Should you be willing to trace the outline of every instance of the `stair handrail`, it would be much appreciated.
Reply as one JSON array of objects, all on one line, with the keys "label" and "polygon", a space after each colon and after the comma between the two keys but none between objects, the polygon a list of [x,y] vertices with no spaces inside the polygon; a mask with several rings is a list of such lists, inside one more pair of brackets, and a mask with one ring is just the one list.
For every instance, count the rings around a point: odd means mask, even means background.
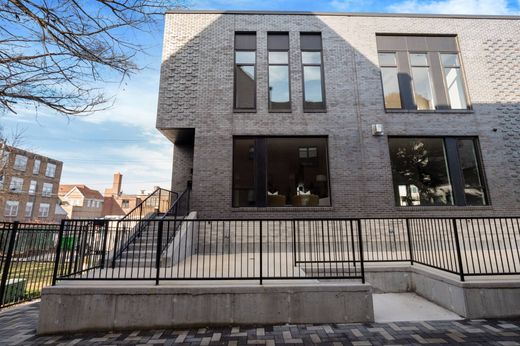
[{"label": "stair handrail", "polygon": [[170,227],[167,228],[166,237],[166,241],[162,242],[162,246],[161,253],[165,251],[168,247],[170,243],[174,238],[176,233],[177,233],[177,229],[181,227],[184,219],[178,220],[179,206],[185,197],[186,201],[186,213],[182,217],[189,215],[190,211],[190,201],[191,187],[189,184],[186,189],[180,194],[172,204],[168,211],[160,218],[160,222],[162,222],[169,216],[173,216],[173,230],[174,231],[170,232]]},{"label": "stair handrail", "polygon": [[[161,210],[162,194],[165,193],[169,195],[168,202],[166,209],[169,210],[171,209],[170,203],[173,195],[177,201],[179,193],[162,188],[158,188],[150,194],[130,211],[117,221],[114,243],[114,253],[112,259],[112,268],[114,268],[116,261],[129,246],[142,232],[148,224],[150,218],[152,218],[162,211]],[[124,221],[133,221],[135,220],[137,224],[133,227],[134,231],[123,243],[123,239],[119,240],[120,234],[120,224]],[[146,213],[143,218],[143,210],[146,205],[152,198],[158,196],[158,200],[157,207],[153,206],[154,208],[151,213]],[[119,250],[118,245],[120,245]]]}]

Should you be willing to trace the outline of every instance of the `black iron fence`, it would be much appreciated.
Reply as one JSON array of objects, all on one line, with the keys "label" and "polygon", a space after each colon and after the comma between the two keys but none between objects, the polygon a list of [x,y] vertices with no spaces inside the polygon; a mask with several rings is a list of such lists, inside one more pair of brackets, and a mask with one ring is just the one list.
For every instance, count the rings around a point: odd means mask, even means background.
[{"label": "black iron fence", "polygon": [[95,227],[93,221],[64,221],[62,236],[74,236],[77,246],[68,248],[57,257],[57,278],[61,280],[156,280],[208,280],[333,279],[364,279],[364,264],[374,262],[407,262],[420,264],[458,275],[463,282],[466,276],[507,275],[520,274],[520,218],[449,218],[363,219],[235,220],[162,218],[147,221],[147,227],[117,260],[113,261],[115,226],[106,220]]},{"label": "black iron fence", "polygon": [[59,249],[58,242],[60,231],[58,224],[34,224],[13,222],[15,223],[0,223],[0,308],[23,302],[40,297],[42,287],[50,285],[53,281],[53,271],[55,263],[56,249]]}]

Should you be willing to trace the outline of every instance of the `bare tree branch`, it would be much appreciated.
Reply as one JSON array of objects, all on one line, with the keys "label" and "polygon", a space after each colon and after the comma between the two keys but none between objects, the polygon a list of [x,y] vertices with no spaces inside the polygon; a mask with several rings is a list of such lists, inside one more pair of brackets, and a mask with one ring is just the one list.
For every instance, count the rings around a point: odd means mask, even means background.
[{"label": "bare tree branch", "polygon": [[139,70],[134,60],[137,54],[143,51],[143,46],[131,40],[128,34],[130,30],[146,30],[158,20],[167,8],[184,6],[185,0],[94,0],[90,1],[70,0],[0,0],[0,111],[16,113],[17,105],[42,105],[62,114],[71,115],[81,115],[105,109],[110,106],[110,97],[106,97],[101,86],[108,82],[120,81]]}]

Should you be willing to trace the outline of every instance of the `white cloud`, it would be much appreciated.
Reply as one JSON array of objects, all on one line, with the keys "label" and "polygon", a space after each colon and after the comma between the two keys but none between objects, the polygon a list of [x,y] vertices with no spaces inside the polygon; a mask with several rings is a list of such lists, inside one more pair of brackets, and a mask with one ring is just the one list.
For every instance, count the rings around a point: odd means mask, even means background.
[{"label": "white cloud", "polygon": [[509,15],[518,14],[518,11],[509,6],[507,0],[445,0],[429,1],[408,0],[388,6],[387,10],[391,12],[410,13],[427,13],[450,14],[470,14],[493,15]]}]

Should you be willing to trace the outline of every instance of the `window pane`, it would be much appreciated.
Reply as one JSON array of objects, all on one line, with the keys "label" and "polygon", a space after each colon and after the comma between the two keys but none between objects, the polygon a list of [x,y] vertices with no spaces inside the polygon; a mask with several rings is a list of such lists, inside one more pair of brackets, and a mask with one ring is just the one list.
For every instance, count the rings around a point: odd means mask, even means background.
[{"label": "window pane", "polygon": [[410,53],[410,62],[412,66],[428,66],[427,57],[427,55],[425,54]]},{"label": "window pane", "polygon": [[269,64],[288,64],[288,52],[269,52]]},{"label": "window pane", "polygon": [[317,103],[321,104],[323,101],[322,89],[321,74],[321,66],[304,66],[304,86],[305,102],[310,103]]},{"label": "window pane", "polygon": [[389,145],[395,195],[397,205],[402,206],[425,205],[453,205],[452,188],[449,177],[443,138],[389,138]]},{"label": "window pane", "polygon": [[241,207],[254,206],[256,205],[255,182],[255,139],[234,139],[233,164],[233,207]]},{"label": "window pane", "polygon": [[294,206],[298,207],[315,206],[330,206],[327,161],[327,138],[267,138],[267,205],[271,207]]},{"label": "window pane", "polygon": [[302,60],[303,64],[321,64],[321,52],[313,52],[303,51],[302,54]]},{"label": "window pane", "polygon": [[270,109],[290,109],[289,80],[289,70],[288,66],[269,66],[269,93]]},{"label": "window pane", "polygon": [[413,67],[412,69],[414,89],[415,93],[415,100],[418,110],[431,110],[435,109],[433,98],[430,76],[428,67]]},{"label": "window pane", "polygon": [[235,108],[242,109],[254,109],[255,105],[255,93],[256,89],[255,76],[255,66],[236,66],[236,101]]},{"label": "window pane", "polygon": [[458,54],[441,54],[441,58],[442,64],[444,67],[460,67],[459,63]]},{"label": "window pane", "polygon": [[255,52],[253,51],[237,51],[236,50],[235,55],[236,64],[255,64]]},{"label": "window pane", "polygon": [[459,157],[464,183],[464,190],[466,205],[486,205],[485,195],[477,159],[475,147],[473,139],[462,139],[458,141],[458,149]]},{"label": "window pane", "polygon": [[393,67],[383,67],[381,69],[383,86],[385,105],[386,109],[402,109],[398,79],[398,73],[397,68]]},{"label": "window pane", "polygon": [[446,83],[451,109],[467,109],[466,96],[465,98],[464,90],[460,68],[445,68],[444,71],[445,73]]},{"label": "window pane", "polygon": [[396,59],[396,54],[394,53],[379,53],[379,62],[380,66],[397,66]]}]

